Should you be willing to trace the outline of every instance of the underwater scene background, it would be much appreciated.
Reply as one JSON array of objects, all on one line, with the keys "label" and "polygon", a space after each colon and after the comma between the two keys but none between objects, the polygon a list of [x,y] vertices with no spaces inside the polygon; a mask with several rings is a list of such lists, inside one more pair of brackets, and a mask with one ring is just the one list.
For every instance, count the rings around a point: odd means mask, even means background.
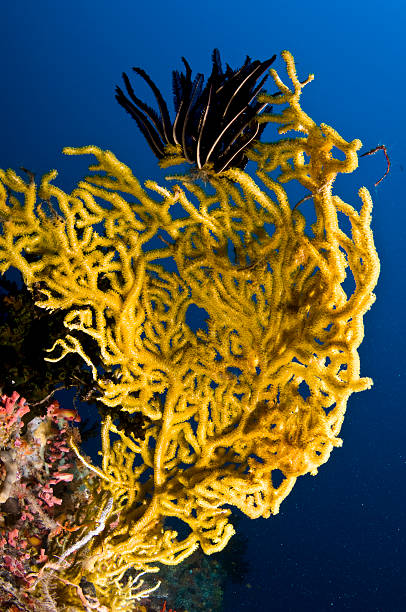
[{"label": "underwater scene background", "polygon": [[[317,475],[300,477],[276,516],[252,520],[234,509],[232,520],[237,533],[222,552],[206,557],[199,552],[173,569],[148,609],[161,609],[165,599],[176,610],[272,611],[351,610],[386,612],[405,610],[406,524],[405,366],[404,313],[406,265],[403,252],[406,241],[404,201],[405,176],[404,143],[406,138],[404,65],[406,46],[404,35],[406,9],[395,2],[320,2],[279,4],[207,1],[203,4],[186,2],[143,4],[122,1],[74,2],[3,3],[2,12],[2,95],[0,101],[0,168],[27,169],[37,177],[57,167],[56,184],[68,193],[79,178],[87,174],[88,158],[62,155],[62,148],[92,145],[113,151],[119,160],[130,167],[141,183],[150,178],[162,184],[166,171],[161,168],[133,120],[120,108],[114,97],[115,85],[122,85],[121,72],[131,73],[131,66],[141,66],[156,83],[173,114],[171,73],[184,68],[180,57],[185,56],[195,73],[210,74],[212,48],[219,48],[223,65],[241,67],[246,56],[263,61],[277,54],[273,67],[282,72],[281,50],[287,49],[294,54],[299,80],[314,72],[316,78],[302,92],[301,107],[317,122],[333,126],[345,140],[361,139],[361,154],[385,144],[390,161],[390,173],[376,186],[388,167],[383,149],[361,158],[356,172],[338,176],[334,187],[344,201],[356,205],[359,186],[366,185],[373,199],[372,228],[381,266],[374,305],[364,318],[365,337],[360,347],[361,375],[373,378],[373,388],[350,397],[340,436],[343,441]],[[93,404],[81,401],[75,405],[88,430],[101,420]],[[99,466],[99,437],[84,436],[83,450]],[[137,78],[135,93],[151,106],[157,105],[147,85]],[[65,409],[73,409],[73,390],[59,392],[56,397]],[[268,124],[261,140],[271,140],[276,129]],[[16,272],[7,272],[7,278],[21,283]],[[264,86],[274,93],[270,78]],[[291,192],[299,201],[303,192]]]}]

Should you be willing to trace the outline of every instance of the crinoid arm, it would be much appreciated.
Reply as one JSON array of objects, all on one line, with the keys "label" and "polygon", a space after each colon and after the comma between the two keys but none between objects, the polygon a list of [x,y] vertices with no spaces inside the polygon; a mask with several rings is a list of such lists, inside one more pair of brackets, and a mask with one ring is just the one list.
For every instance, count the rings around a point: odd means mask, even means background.
[{"label": "crinoid arm", "polygon": [[192,71],[186,59],[182,58],[186,72],[173,71],[173,86],[175,118],[171,123],[167,105],[159,89],[145,71],[140,68],[133,68],[133,71],[144,79],[153,92],[159,108],[159,114],[137,97],[127,75],[122,73],[127,96],[120,87],[116,86],[116,100],[134,119],[155,155],[166,165],[174,160],[179,164],[179,159],[196,165],[198,170],[207,169],[217,174],[232,166],[243,169],[248,161],[244,152],[255,139],[259,139],[265,126],[258,123],[257,116],[266,109],[271,110],[268,103],[261,104],[257,99],[267,78],[267,74],[257,85],[258,80],[275,59],[275,55],[266,61],[252,60],[247,56],[243,66],[235,71],[228,66],[223,70],[218,49],[214,49],[212,56],[212,72],[204,86],[204,75],[199,73],[192,80]]}]

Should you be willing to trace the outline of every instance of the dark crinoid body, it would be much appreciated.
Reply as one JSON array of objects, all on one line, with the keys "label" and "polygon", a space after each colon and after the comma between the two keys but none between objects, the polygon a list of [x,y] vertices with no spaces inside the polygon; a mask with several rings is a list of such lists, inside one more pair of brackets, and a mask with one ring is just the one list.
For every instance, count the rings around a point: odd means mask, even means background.
[{"label": "dark crinoid body", "polygon": [[215,49],[212,55],[213,66],[211,74],[204,86],[204,75],[199,73],[192,81],[192,71],[186,59],[182,58],[186,72],[173,71],[173,86],[175,113],[175,121],[171,121],[168,109],[160,91],[143,69],[134,67],[133,71],[143,78],[151,88],[158,103],[159,114],[137,97],[127,75],[123,72],[123,78],[128,96],[126,96],[120,87],[116,87],[116,98],[120,105],[133,117],[155,155],[161,160],[177,154],[196,166],[197,171],[219,173],[230,167],[237,167],[243,169],[248,161],[245,152],[255,139],[259,139],[266,124],[259,124],[255,117],[267,107],[267,113],[271,110],[269,105],[258,102],[257,98],[267,77],[266,74],[257,85],[258,80],[275,59],[276,55],[263,62],[257,60],[251,61],[248,55],[241,69],[233,70],[227,63],[225,72],[222,68],[219,51]]}]

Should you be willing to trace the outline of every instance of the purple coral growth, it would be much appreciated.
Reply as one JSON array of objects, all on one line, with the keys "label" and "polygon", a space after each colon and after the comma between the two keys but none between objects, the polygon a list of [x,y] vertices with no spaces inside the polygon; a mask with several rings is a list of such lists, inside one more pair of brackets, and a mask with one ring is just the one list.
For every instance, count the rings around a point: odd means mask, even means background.
[{"label": "purple coral growth", "polygon": [[83,493],[78,490],[85,474],[82,465],[78,466],[76,457],[68,444],[69,437],[80,438],[78,430],[72,423],[81,419],[75,410],[63,409],[55,399],[51,402],[43,416],[35,417],[27,422],[25,427],[22,419],[30,410],[28,402],[15,391],[10,396],[2,395],[0,399],[0,601],[4,609],[37,609],[37,597],[28,592],[38,573],[67,535],[76,528],[77,510],[83,502]]}]

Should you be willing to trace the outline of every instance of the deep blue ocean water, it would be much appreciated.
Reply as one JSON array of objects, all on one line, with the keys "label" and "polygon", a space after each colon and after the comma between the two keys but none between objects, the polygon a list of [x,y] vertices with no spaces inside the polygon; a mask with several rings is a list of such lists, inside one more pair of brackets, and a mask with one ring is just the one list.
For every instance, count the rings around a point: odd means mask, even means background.
[{"label": "deep blue ocean water", "polygon": [[[290,2],[286,3],[226,1],[141,3],[120,0],[26,1],[2,3],[1,28],[0,168],[23,166],[39,174],[56,167],[60,172],[57,183],[67,191],[86,170],[86,160],[62,156],[61,147],[94,144],[111,150],[134,170],[140,180],[164,176],[134,123],[114,101],[114,86],[121,81],[121,73],[136,65],[145,69],[171,101],[171,70],[182,67],[180,57],[185,56],[194,70],[209,74],[212,49],[219,46],[223,61],[234,67],[241,66],[246,54],[262,60],[287,48],[294,54],[300,78],[315,72],[315,81],[304,89],[301,105],[313,119],[333,126],[345,139],[361,138],[365,151],[385,144],[391,159],[390,175],[375,189],[374,184],[387,168],[383,153],[362,158],[357,172],[337,180],[337,191],[345,201],[356,202],[358,186],[367,185],[374,199],[373,227],[382,270],[376,291],[377,301],[365,318],[365,339],[360,349],[361,374],[374,378],[373,389],[351,396],[341,435],[344,442],[318,474],[301,478],[275,518],[239,521],[239,529],[248,539],[249,571],[239,584],[229,584],[225,593],[224,612],[270,611],[274,612],[331,611],[394,612],[406,610],[406,483],[405,320],[405,256],[406,233],[405,192],[405,49],[406,8],[398,1]],[[140,83],[145,99],[148,90]]]}]

